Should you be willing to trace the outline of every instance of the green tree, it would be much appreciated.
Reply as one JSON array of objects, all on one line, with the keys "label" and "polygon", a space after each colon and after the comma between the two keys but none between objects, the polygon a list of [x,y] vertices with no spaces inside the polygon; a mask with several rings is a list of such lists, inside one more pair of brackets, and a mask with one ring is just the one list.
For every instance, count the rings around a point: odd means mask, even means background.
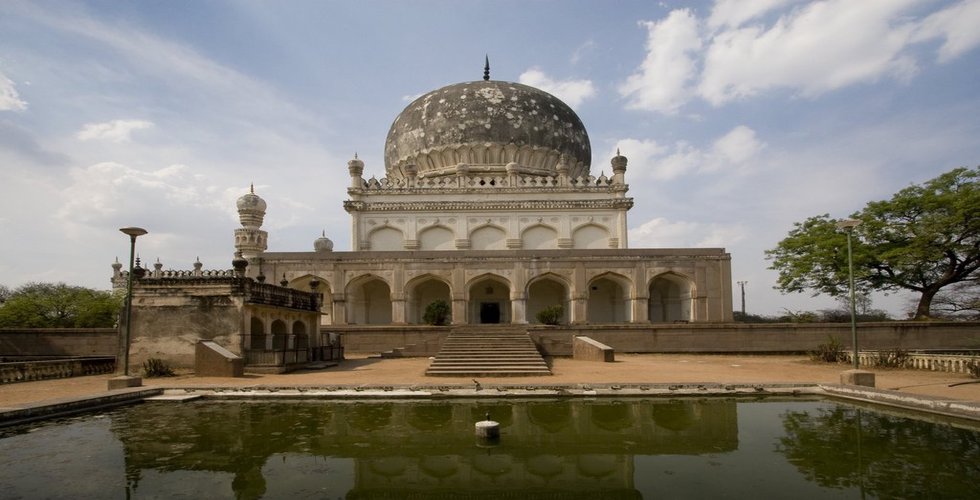
[{"label": "green tree", "polygon": [[72,286],[61,283],[29,283],[14,290],[0,306],[0,327],[13,328],[34,328],[111,327],[115,325],[122,305],[122,296],[108,291],[100,291],[78,286]]},{"label": "green tree", "polygon": [[[896,193],[890,200],[869,202],[864,209],[851,217],[862,222],[852,234],[853,256],[857,293],[903,289],[920,294],[914,315],[918,319],[928,318],[933,300],[945,287],[976,278],[980,266],[980,168],[957,168],[919,185],[912,185]],[[776,288],[784,292],[801,292],[806,290],[838,297],[848,292],[846,235],[837,229],[837,221],[825,213],[794,224],[793,230],[773,249],[766,251],[766,258],[772,261],[770,268],[779,272]]]}]

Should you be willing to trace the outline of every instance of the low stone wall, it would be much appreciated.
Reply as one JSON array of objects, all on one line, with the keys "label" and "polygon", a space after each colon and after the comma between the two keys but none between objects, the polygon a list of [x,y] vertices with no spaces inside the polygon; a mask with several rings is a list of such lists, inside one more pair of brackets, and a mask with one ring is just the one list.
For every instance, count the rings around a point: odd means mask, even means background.
[{"label": "low stone wall", "polygon": [[[528,325],[528,331],[543,354],[554,356],[573,356],[572,340],[575,335],[587,336],[622,353],[800,353],[813,351],[833,337],[845,348],[851,348],[850,323],[775,324],[711,323],[707,324],[655,324],[643,325],[617,324],[562,326]],[[880,322],[858,324],[859,348],[871,350],[898,349],[909,350],[980,349],[980,322]],[[449,328],[418,325],[398,326],[323,326],[320,331],[340,334],[347,353],[377,353],[415,344],[429,355],[435,355],[449,332]]]},{"label": "low stone wall", "polygon": [[0,363],[0,384],[41,380],[111,373],[115,371],[115,357],[100,357],[98,358],[89,358],[43,361]]},{"label": "low stone wall", "polygon": [[116,328],[67,328],[65,329],[0,329],[0,359],[15,360],[29,358],[79,356],[116,356],[119,340]]},{"label": "low stone wall", "polygon": [[[847,350],[851,345],[850,323],[778,324],[751,324],[727,323],[722,324],[619,325],[593,325],[560,327],[530,326],[529,332],[544,354],[558,356],[572,356],[572,336],[584,335],[609,346],[622,353],[784,353],[813,351],[833,337]],[[980,322],[877,322],[858,324],[858,344],[861,349],[876,350],[897,349],[912,350],[965,349],[980,348]]]},{"label": "low stone wall", "polygon": [[413,354],[424,356],[433,356],[437,354],[443,342],[449,334],[451,328],[420,325],[400,326],[321,326],[321,333],[339,334],[344,351],[350,353],[378,353],[402,347],[413,346],[412,350]]}]

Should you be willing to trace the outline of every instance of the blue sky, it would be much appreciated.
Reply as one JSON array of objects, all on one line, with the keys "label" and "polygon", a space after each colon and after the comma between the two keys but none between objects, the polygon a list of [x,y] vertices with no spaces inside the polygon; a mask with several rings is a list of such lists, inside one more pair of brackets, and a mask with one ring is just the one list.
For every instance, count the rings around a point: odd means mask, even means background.
[{"label": "blue sky", "polygon": [[[493,79],[519,81],[553,93],[575,108],[591,134],[594,174],[606,171],[617,146],[629,159],[628,181],[636,203],[629,217],[630,247],[725,247],[733,256],[733,281],[746,280],[747,311],[764,314],[833,307],[832,299],[779,294],[764,256],[799,220],[824,213],[843,218],[870,202],[959,166],[980,164],[980,0],[825,0],[721,0],[713,2],[591,1],[250,1],[6,2],[0,17],[0,235],[0,283],[13,288],[29,281],[59,281],[107,289],[111,261],[128,255],[128,240],[117,228],[136,224],[151,231],[137,243],[144,260],[161,260],[165,268],[186,269],[198,256],[207,268],[229,268],[237,219],[233,203],[252,184],[269,205],[265,226],[273,251],[307,251],[323,230],[339,250],[350,249],[349,219],[342,207],[348,178],[345,164],[356,152],[366,163],[366,175],[383,176],[383,143],[391,122],[412,98],[445,85],[482,78],[484,54],[490,56]],[[874,305],[898,315],[908,308],[906,295],[877,296]]]}]

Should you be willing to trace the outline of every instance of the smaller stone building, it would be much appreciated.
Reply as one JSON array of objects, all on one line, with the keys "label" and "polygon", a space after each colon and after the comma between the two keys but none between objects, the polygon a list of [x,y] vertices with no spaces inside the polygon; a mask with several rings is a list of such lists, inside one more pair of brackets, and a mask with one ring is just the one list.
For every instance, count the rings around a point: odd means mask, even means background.
[{"label": "smaller stone building", "polygon": [[[259,282],[234,271],[202,271],[200,263],[195,263],[195,271],[164,271],[158,262],[155,270],[142,278],[134,280],[130,358],[131,366],[137,370],[149,358],[163,359],[174,367],[193,368],[196,343],[203,340],[213,341],[244,359],[246,366],[253,370],[262,367],[285,367],[291,364],[305,363],[316,357],[324,358],[323,349],[330,342],[322,342],[318,331],[320,294],[312,291],[302,291]],[[121,264],[114,266],[113,284],[118,287],[125,287],[127,273],[121,271]]]}]

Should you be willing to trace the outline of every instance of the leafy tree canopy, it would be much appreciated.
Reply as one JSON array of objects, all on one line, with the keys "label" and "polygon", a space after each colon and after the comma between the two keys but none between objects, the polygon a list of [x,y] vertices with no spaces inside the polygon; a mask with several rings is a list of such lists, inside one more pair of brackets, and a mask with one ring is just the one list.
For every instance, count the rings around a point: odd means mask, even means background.
[{"label": "leafy tree canopy", "polygon": [[72,286],[61,283],[29,283],[10,292],[6,299],[0,306],[0,328],[61,328],[112,327],[116,324],[123,300],[121,295],[106,291],[100,291],[78,286]]},{"label": "leafy tree canopy", "polygon": [[[863,210],[851,216],[862,223],[853,230],[852,237],[855,284],[859,294],[871,291],[908,290],[920,294],[914,315],[920,319],[928,318],[933,300],[943,288],[962,282],[976,279],[980,265],[980,167],[954,169],[920,185],[912,185],[896,193],[890,200],[869,202]],[[801,292],[806,290],[838,297],[848,293],[847,235],[837,228],[838,221],[825,214],[795,224],[787,237],[765,255],[772,263],[770,268],[779,272],[776,288],[784,292]]]}]

